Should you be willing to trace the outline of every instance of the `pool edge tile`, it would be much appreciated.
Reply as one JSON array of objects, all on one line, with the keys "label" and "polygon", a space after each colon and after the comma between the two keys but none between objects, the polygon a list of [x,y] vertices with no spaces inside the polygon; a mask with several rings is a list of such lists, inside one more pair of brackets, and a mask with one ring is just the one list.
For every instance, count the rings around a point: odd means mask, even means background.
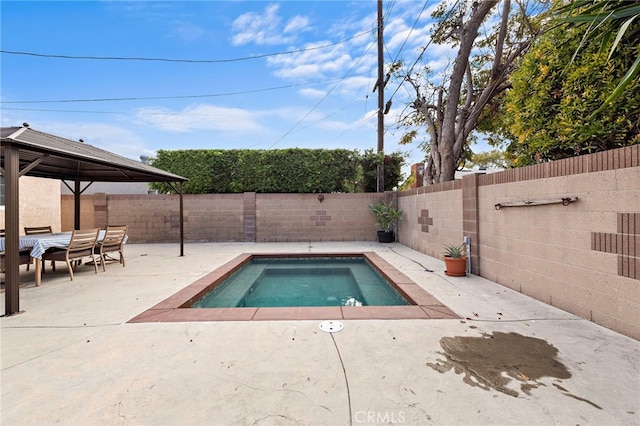
[{"label": "pool edge tile", "polygon": [[327,306],[323,307],[259,307],[253,319],[258,321],[275,320],[315,320],[338,319],[342,319],[342,312],[339,306]]},{"label": "pool edge tile", "polygon": [[309,256],[298,253],[278,253],[274,257],[288,257],[361,256],[371,263],[408,301],[410,305],[396,306],[369,306],[357,307],[345,306],[293,307],[227,308],[189,308],[203,293],[212,289],[255,256],[259,257],[274,256],[266,254],[244,253],[239,255],[170,296],[127,322],[131,323],[158,322],[222,321],[254,321],[313,320],[342,319],[347,320],[372,319],[451,319],[460,317],[427,291],[409,278],[375,252],[364,252],[360,253],[315,253]]}]

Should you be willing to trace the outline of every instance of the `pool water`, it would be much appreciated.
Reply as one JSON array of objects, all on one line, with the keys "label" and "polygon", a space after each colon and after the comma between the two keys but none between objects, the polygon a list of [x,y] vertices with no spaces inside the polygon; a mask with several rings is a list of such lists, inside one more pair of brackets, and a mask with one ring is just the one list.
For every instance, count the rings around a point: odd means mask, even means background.
[{"label": "pool water", "polygon": [[240,269],[191,306],[195,308],[247,307],[298,307],[321,306],[375,306],[408,305],[406,300],[362,257],[333,257],[321,258],[254,258]]}]

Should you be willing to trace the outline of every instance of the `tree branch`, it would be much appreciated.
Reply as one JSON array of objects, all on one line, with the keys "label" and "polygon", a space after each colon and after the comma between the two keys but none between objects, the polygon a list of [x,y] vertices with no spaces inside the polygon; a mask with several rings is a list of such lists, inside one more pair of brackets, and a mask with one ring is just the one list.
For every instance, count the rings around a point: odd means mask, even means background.
[{"label": "tree branch", "polygon": [[501,20],[499,33],[496,42],[496,49],[495,54],[494,61],[491,73],[491,82],[497,79],[499,75],[500,64],[502,60],[503,48],[507,32],[507,28],[509,17],[510,7],[511,3],[510,0],[505,0],[503,6],[502,16]]}]

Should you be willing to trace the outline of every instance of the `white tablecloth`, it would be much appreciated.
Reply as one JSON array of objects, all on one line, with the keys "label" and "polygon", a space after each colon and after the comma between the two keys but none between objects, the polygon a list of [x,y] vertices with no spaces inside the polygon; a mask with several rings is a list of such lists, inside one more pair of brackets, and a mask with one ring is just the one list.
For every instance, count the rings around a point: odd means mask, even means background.
[{"label": "white tablecloth", "polygon": [[[62,233],[39,234],[19,236],[18,251],[24,251],[30,248],[30,255],[32,258],[41,259],[45,251],[50,248],[59,248],[64,249],[68,247],[71,238],[72,232],[60,232]],[[3,236],[0,240],[0,252],[5,251],[5,239]],[[106,232],[105,230],[100,230],[98,238],[98,242],[102,240]]]}]

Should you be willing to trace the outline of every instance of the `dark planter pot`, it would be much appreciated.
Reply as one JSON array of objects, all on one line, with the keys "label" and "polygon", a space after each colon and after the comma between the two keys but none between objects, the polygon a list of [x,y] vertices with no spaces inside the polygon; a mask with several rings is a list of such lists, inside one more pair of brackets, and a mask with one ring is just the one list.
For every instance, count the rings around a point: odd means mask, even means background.
[{"label": "dark planter pot", "polygon": [[378,241],[381,243],[391,243],[395,241],[395,235],[393,231],[377,231]]},{"label": "dark planter pot", "polygon": [[446,269],[445,274],[449,276],[459,277],[466,276],[466,265],[467,263],[466,258],[453,258],[445,256],[444,258]]}]

